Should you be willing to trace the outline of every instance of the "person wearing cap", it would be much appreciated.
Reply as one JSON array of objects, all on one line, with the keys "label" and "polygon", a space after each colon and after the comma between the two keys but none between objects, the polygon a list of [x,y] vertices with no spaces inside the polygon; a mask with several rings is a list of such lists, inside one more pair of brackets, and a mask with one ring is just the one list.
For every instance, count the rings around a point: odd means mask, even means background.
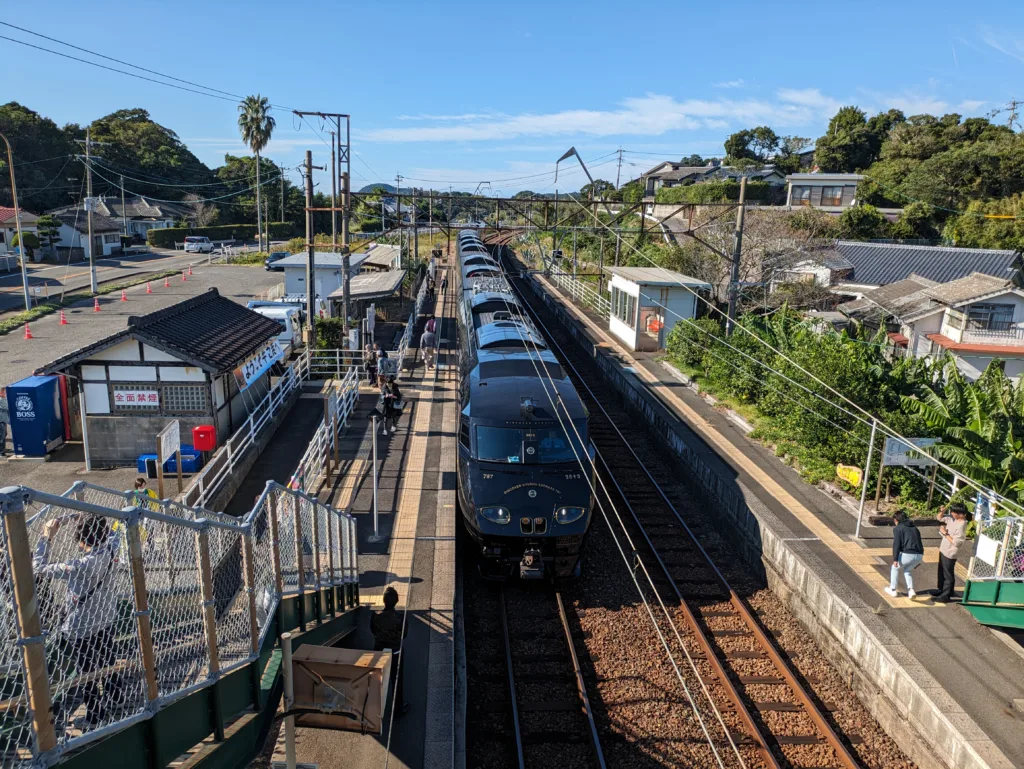
[{"label": "person wearing cap", "polygon": [[946,515],[946,510],[940,510],[936,518],[944,525],[939,527],[939,532],[942,537],[939,547],[938,586],[934,594],[936,602],[947,603],[952,599],[955,583],[955,567],[958,554],[966,540],[967,510],[963,503],[954,503],[947,508],[950,515]]},{"label": "person wearing cap", "polygon": [[396,610],[399,597],[396,590],[389,586],[383,593],[384,609],[371,615],[370,626],[374,639],[374,649],[378,651],[389,649],[393,652],[392,672],[395,679],[394,705],[399,716],[408,712],[410,706],[405,700],[403,687],[404,669],[402,648],[404,638],[408,633],[408,626],[403,615]]},{"label": "person wearing cap", "polygon": [[916,595],[912,573],[920,564],[923,560],[924,552],[920,531],[916,528],[905,511],[901,509],[893,512],[893,519],[895,526],[893,534],[893,561],[891,569],[890,584],[885,590],[888,595],[896,597],[899,577],[902,572],[906,583],[908,598],[913,599]]}]

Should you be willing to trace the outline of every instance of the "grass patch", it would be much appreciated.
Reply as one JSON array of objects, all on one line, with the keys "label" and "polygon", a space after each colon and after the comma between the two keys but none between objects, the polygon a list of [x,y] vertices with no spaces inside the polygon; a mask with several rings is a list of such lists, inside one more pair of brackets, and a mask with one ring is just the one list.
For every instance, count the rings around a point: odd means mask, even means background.
[{"label": "grass patch", "polygon": [[[72,305],[78,302],[92,298],[91,290],[80,291],[65,294],[61,300],[47,302],[36,306],[29,310],[20,312],[6,319],[0,321],[0,335],[4,335],[40,318],[57,312],[61,309]],[[100,285],[96,295],[105,295],[148,282],[179,274],[182,270],[169,270],[139,277],[116,283]]]}]

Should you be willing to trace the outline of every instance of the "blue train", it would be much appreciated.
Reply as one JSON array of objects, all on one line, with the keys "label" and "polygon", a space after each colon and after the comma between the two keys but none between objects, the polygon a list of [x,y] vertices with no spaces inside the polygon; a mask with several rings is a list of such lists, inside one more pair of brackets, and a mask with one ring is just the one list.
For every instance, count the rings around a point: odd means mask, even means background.
[{"label": "blue train", "polygon": [[460,355],[458,495],[463,521],[480,557],[480,570],[485,577],[535,579],[573,577],[581,572],[581,549],[593,513],[593,449],[589,439],[587,411],[567,375],[505,281],[501,266],[472,230],[459,234],[457,262],[453,267]]}]

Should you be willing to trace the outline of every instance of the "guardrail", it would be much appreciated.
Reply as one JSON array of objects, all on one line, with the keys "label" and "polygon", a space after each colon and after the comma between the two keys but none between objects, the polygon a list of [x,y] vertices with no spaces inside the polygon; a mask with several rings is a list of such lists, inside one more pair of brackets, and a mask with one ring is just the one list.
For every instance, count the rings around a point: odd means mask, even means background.
[{"label": "guardrail", "polygon": [[359,367],[351,366],[347,370],[340,384],[334,387],[324,401],[324,416],[289,482],[289,487],[306,492],[311,492],[318,488],[322,479],[329,483],[331,478],[332,452],[335,470],[339,467],[338,442],[340,438],[340,431],[347,426],[348,418],[354,410],[358,399]]},{"label": "guardrail", "polygon": [[0,649],[0,753],[4,767],[48,767],[65,754],[149,718],[186,695],[211,686],[242,665],[255,665],[282,598],[358,583],[355,520],[299,491],[269,482],[252,510],[240,520],[174,503],[79,483],[62,497],[16,486],[0,490],[3,525],[0,547],[6,569],[0,575],[0,620],[5,642]]},{"label": "guardrail", "polygon": [[973,556],[970,563],[968,579],[972,581],[1024,581],[1024,517],[1006,516],[985,521],[980,519],[976,521],[977,534]]},{"label": "guardrail", "polygon": [[604,296],[585,283],[565,273],[553,272],[547,277],[558,287],[567,294],[575,303],[585,305],[607,321],[610,315],[610,299]]}]

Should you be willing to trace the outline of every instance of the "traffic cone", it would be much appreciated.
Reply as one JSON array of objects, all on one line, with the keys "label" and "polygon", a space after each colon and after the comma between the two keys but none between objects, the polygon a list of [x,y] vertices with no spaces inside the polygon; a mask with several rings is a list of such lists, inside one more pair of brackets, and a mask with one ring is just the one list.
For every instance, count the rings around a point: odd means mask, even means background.
[{"label": "traffic cone", "polygon": [[60,325],[69,325],[69,323],[67,319],[66,318],[65,312],[64,310],[60,310]]},{"label": "traffic cone", "polygon": [[126,289],[122,289],[120,301],[123,302],[127,302],[128,298],[126,293]]},{"label": "traffic cone", "polygon": [[94,306],[93,311],[95,312],[99,312],[101,311],[100,307],[99,298],[98,297],[94,297]]},{"label": "traffic cone", "polygon": [[29,324],[26,322],[24,330],[24,339],[29,340],[33,339],[33,336],[30,330]]},{"label": "traffic cone", "polygon": [[169,277],[170,276],[165,276],[165,280],[164,285],[165,288],[170,288]]},{"label": "traffic cone", "polygon": [[192,271],[192,265],[190,262],[188,270],[188,275],[191,276],[192,276],[193,272]]},{"label": "traffic cone", "polygon": [[184,271],[182,271],[182,281],[185,282],[187,281],[186,272]]},{"label": "traffic cone", "polygon": [[149,282],[147,282],[146,287],[146,293],[149,294],[153,294],[151,286]]}]

